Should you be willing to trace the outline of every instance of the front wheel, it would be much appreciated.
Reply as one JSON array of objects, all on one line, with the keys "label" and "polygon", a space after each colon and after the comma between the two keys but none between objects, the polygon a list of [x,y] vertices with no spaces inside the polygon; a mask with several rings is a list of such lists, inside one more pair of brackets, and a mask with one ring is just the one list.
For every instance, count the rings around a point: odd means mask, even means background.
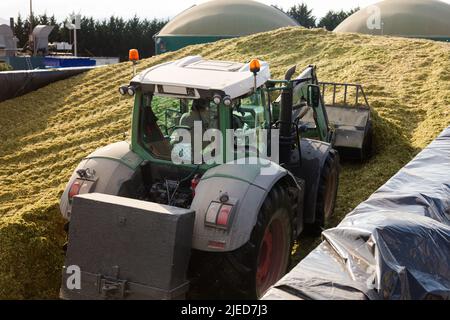
[{"label": "front wheel", "polygon": [[316,211],[315,222],[312,226],[312,232],[319,235],[329,221],[334,212],[336,202],[339,180],[339,155],[337,151],[331,148],[321,172],[316,207]]},{"label": "front wheel", "polygon": [[235,299],[239,298],[250,299],[257,299],[263,296],[268,289],[286,274],[289,264],[293,241],[292,202],[286,191],[288,187],[278,183],[270,192],[264,202],[258,216],[257,222],[253,230],[249,241],[240,248],[232,252],[222,253],[195,252],[191,260],[191,269],[196,270],[198,274],[198,279],[205,291],[211,290],[211,294],[216,298],[222,298]]}]

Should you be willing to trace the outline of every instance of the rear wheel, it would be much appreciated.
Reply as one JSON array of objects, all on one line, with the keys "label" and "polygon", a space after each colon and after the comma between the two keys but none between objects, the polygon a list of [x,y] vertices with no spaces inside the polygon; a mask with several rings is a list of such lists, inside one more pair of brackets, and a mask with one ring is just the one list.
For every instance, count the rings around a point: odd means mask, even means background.
[{"label": "rear wheel", "polygon": [[260,243],[256,261],[256,278],[255,285],[256,297],[261,297],[268,290],[270,286],[277,282],[286,272],[288,268],[291,249],[291,227],[290,218],[287,210],[281,208],[276,211],[265,228],[264,234]]},{"label": "rear wheel", "polygon": [[265,200],[258,216],[257,222],[253,230],[249,241],[240,248],[232,252],[224,253],[211,253],[195,251],[191,260],[191,269],[196,272],[200,284],[197,290],[203,291],[200,295],[206,294],[215,298],[226,298],[230,299],[242,298],[255,299],[260,297],[287,272],[290,260],[290,256],[293,243],[292,204],[287,192],[287,186],[278,183],[271,191]]},{"label": "rear wheel", "polygon": [[339,179],[339,156],[337,151],[331,148],[321,172],[320,181],[317,199],[316,210],[316,220],[312,227],[313,232],[316,234],[321,232],[330,219],[334,212],[336,201]]}]

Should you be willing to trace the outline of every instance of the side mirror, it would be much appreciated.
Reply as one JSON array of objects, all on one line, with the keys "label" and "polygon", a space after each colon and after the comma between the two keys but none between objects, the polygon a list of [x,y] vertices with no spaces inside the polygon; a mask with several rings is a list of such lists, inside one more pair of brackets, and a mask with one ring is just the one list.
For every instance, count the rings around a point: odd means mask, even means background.
[{"label": "side mirror", "polygon": [[308,103],[311,107],[316,108],[320,105],[321,100],[321,96],[320,87],[316,85],[308,85],[308,90],[307,88],[308,95],[307,99]]}]

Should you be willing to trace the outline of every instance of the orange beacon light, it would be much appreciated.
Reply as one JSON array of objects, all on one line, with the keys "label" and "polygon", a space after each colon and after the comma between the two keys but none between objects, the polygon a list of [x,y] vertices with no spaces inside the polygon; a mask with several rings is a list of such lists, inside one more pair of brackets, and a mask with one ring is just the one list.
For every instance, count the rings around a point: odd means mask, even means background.
[{"label": "orange beacon light", "polygon": [[130,49],[129,52],[129,60],[135,62],[137,62],[139,59],[139,51],[136,49]]}]

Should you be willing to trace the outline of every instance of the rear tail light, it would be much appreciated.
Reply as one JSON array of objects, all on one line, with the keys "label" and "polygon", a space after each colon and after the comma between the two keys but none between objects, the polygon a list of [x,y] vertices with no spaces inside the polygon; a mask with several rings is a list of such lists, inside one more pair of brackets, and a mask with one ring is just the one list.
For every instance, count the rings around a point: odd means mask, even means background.
[{"label": "rear tail light", "polygon": [[205,219],[205,223],[209,225],[215,225],[217,220],[217,216],[220,209],[221,203],[215,202],[211,202],[211,203],[207,211],[207,213]]},{"label": "rear tail light", "polygon": [[81,185],[82,187],[82,182],[78,179],[74,181],[69,190],[68,197],[70,202],[73,198],[74,197],[80,193]]},{"label": "rear tail light", "polygon": [[218,202],[212,202],[208,208],[205,218],[205,225],[221,229],[228,230],[231,224],[233,209],[233,205],[225,204]]},{"label": "rear tail light", "polygon": [[227,228],[228,227],[231,215],[231,213],[233,206],[229,205],[222,205],[217,216],[217,225]]}]

